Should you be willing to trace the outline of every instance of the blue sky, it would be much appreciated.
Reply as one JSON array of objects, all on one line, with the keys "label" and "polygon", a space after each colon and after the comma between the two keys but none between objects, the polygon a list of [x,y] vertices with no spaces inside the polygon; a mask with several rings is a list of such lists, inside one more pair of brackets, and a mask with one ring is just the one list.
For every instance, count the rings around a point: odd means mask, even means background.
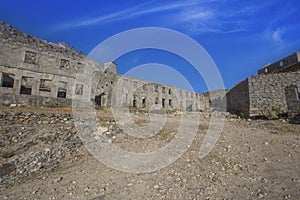
[{"label": "blue sky", "polygon": [[[251,75],[255,75],[257,70],[269,62],[273,62],[294,52],[300,50],[300,0],[272,0],[260,1],[256,0],[248,1],[226,0],[169,0],[163,1],[159,0],[145,1],[132,0],[128,1],[122,0],[109,1],[99,0],[82,1],[56,0],[49,1],[25,0],[0,0],[0,20],[10,24],[23,31],[51,42],[65,42],[87,55],[96,45],[108,38],[120,32],[130,29],[142,27],[160,27],[172,29],[188,35],[204,47],[216,64],[223,78],[226,88],[230,88],[240,81]],[[189,64],[183,60],[169,53],[149,49],[144,51],[136,51],[123,56],[116,60],[118,67],[118,72],[125,73],[137,65],[156,62],[170,66],[179,71],[188,79],[195,91],[200,92],[206,91],[205,85]],[[158,71],[157,76],[164,82],[163,77],[167,75]]]}]

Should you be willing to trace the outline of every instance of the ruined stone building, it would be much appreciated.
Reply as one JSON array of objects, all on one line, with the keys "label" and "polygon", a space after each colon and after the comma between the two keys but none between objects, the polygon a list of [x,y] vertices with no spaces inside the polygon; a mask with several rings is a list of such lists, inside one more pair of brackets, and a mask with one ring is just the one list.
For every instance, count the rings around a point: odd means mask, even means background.
[{"label": "ruined stone building", "polygon": [[291,116],[295,116],[296,114],[300,114],[300,52],[297,52],[272,64],[268,64],[258,71],[258,75],[249,77],[232,88],[227,94],[227,107],[228,111],[247,117],[256,116],[276,116],[288,113]]},{"label": "ruined stone building", "polygon": [[102,65],[63,43],[56,44],[47,42],[17,30],[11,26],[0,21],[0,91],[1,95],[0,100],[0,105],[6,105],[17,104],[35,106],[66,107],[70,107],[74,99],[87,103],[92,104],[99,108],[109,108],[115,106],[122,106],[140,109],[149,109],[177,110],[192,111],[205,110],[209,108],[208,98],[204,95],[170,86],[124,76],[121,75],[116,72],[116,64],[113,62],[107,62]]},{"label": "ruined stone building", "polygon": [[0,105],[8,105],[15,104],[35,106],[62,107],[69,107],[76,102],[80,102],[100,108],[123,107],[150,110],[168,110],[195,111],[206,110],[211,107],[215,110],[223,111],[226,106],[228,111],[245,117],[278,115],[287,113],[291,116],[300,114],[300,52],[295,53],[272,64],[268,64],[258,71],[258,75],[249,77],[235,86],[229,91],[218,91],[202,94],[197,93],[162,84],[120,75],[117,71],[115,62],[108,62],[101,64],[91,59],[64,43],[50,43],[17,30],[10,25],[0,22]]}]

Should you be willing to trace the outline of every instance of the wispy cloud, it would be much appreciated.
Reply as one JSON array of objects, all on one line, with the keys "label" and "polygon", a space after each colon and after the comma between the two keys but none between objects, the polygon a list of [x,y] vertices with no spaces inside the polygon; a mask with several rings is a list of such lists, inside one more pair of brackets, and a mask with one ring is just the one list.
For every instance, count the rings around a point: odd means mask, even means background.
[{"label": "wispy cloud", "polygon": [[264,39],[265,40],[271,43],[275,46],[279,48],[283,48],[286,44],[285,45],[284,37],[285,29],[281,27],[273,28],[268,27],[263,33],[262,35]]},{"label": "wispy cloud", "polygon": [[135,11],[135,10],[139,9],[144,6],[148,4],[146,3],[145,3],[134,7],[123,10],[105,15],[103,15],[96,17],[92,17],[84,19],[76,20],[71,21],[55,25],[54,28],[55,30],[59,30],[75,28],[80,27],[93,25],[98,24],[107,23],[113,21],[111,20],[115,20],[128,19],[131,14],[129,14]]},{"label": "wispy cloud", "polygon": [[218,23],[213,24],[205,23],[193,22],[189,22],[191,23],[185,23],[184,27],[186,31],[190,34],[210,33],[227,34],[231,33],[242,32],[247,31],[245,30],[247,29],[240,25],[236,25],[232,27],[228,27],[225,25],[223,25],[227,23],[218,24]]},{"label": "wispy cloud", "polygon": [[108,14],[90,18],[78,20],[71,21],[55,25],[54,29],[56,30],[60,30],[73,28],[86,26],[97,25],[111,22],[112,21],[118,21],[125,20],[138,17],[143,15],[160,12],[167,11],[177,10],[193,6],[199,4],[199,2],[195,1],[185,1],[183,2],[178,2],[166,4],[161,4],[151,5],[151,2],[138,5],[137,6],[126,9]]},{"label": "wispy cloud", "polygon": [[186,1],[184,2],[180,2],[169,4],[164,5],[160,5],[153,7],[147,8],[143,10],[137,12],[131,15],[130,17],[138,16],[142,15],[147,14],[158,12],[172,10],[180,9],[191,6],[196,5],[197,3],[193,1]]},{"label": "wispy cloud", "polygon": [[279,29],[275,30],[272,34],[272,37],[276,42],[281,43],[283,42],[282,37],[283,32],[282,29],[277,28]]},{"label": "wispy cloud", "polygon": [[174,20],[179,24],[176,24],[183,27],[188,34],[211,33],[218,33],[225,34],[237,32],[241,32],[246,31],[245,25],[246,27],[247,22],[239,19],[237,19],[236,15],[230,15],[230,17],[225,13],[221,13],[217,8],[207,7],[197,7],[196,5],[193,9],[183,10],[178,18]]},{"label": "wispy cloud", "polygon": [[179,15],[177,20],[182,22],[186,21],[190,21],[195,20],[200,21],[212,19],[214,17],[214,13],[213,11],[209,9],[204,9],[199,7],[195,7],[191,9],[184,9]]},{"label": "wispy cloud", "polygon": [[[257,13],[272,5],[273,4],[267,3],[260,4],[233,2],[228,6],[226,0],[194,0],[160,1],[155,0],[117,11],[111,13],[97,16],[80,19],[76,19],[58,24],[51,28],[55,31],[99,25],[138,18],[145,15],[151,15],[152,22],[164,27],[168,27],[181,30],[190,34],[209,33],[215,33],[226,34],[239,32],[243,32],[251,30],[251,25],[255,25],[257,21],[256,16]],[[282,31],[281,29],[274,33],[274,36],[270,35],[269,36],[274,38],[274,40],[281,41]]]}]

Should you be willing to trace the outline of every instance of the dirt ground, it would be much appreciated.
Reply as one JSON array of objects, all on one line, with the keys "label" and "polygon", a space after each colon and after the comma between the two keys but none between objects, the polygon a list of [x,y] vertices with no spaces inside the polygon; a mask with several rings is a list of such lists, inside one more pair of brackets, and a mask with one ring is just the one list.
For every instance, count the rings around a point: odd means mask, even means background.
[{"label": "dirt ground", "polygon": [[[300,125],[289,124],[286,120],[246,120],[227,115],[222,133],[216,145],[210,153],[203,159],[199,159],[199,151],[209,123],[209,113],[200,113],[200,118],[190,117],[191,122],[200,122],[196,136],[193,142],[181,157],[171,164],[157,171],[146,173],[130,173],[116,170],[106,166],[91,155],[77,137],[70,110],[62,110],[1,108],[0,117],[0,166],[1,171],[0,199],[123,199],[265,199],[293,199],[300,200]],[[159,149],[171,142],[176,136],[180,115],[174,115],[168,118],[167,122],[157,134],[147,139],[133,137],[123,132],[118,128],[111,115],[105,111],[98,112],[99,125],[105,129],[100,137],[114,144],[127,151],[138,152],[147,152]],[[133,114],[132,116],[137,124],[141,125],[149,123],[149,117],[145,114]],[[159,122],[161,116],[157,115]]]}]

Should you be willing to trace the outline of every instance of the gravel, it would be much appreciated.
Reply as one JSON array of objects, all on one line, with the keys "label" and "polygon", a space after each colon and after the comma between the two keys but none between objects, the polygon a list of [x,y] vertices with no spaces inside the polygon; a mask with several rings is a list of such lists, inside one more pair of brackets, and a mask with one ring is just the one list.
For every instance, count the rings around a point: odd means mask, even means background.
[{"label": "gravel", "polygon": [[[88,199],[92,200],[101,199],[299,199],[300,195],[300,138],[299,125],[290,124],[282,120],[271,121],[255,120],[246,120],[227,114],[224,130],[213,150],[203,159],[199,159],[199,151],[208,126],[210,113],[201,113],[199,129],[196,137],[189,149],[177,160],[165,168],[149,173],[128,173],[112,169],[106,166],[89,154],[79,137],[71,114],[60,113],[26,112],[14,110],[2,110],[0,114],[0,199]],[[158,149],[170,142],[176,135],[179,117],[173,116],[163,130],[156,135],[149,139],[135,138],[124,133],[111,117],[103,117],[100,112],[97,128],[93,136],[97,140],[108,145],[114,144],[127,151],[140,152],[146,152]],[[144,114],[134,114],[136,118],[146,123],[148,116]],[[197,120],[192,115],[189,120]]]}]

